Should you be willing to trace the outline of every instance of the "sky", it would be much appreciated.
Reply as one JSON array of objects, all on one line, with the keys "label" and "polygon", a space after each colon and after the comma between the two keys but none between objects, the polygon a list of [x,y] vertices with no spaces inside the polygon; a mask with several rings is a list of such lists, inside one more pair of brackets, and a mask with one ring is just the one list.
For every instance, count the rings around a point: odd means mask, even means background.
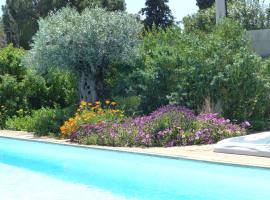
[{"label": "sky", "polygon": [[[198,9],[198,7],[196,5],[196,0],[169,0],[169,4],[170,8],[171,9],[173,14],[176,19],[176,21],[181,21],[184,16],[195,13]],[[145,1],[147,0],[126,0],[127,10],[130,13],[137,14],[141,9],[141,8],[145,7]],[[3,4],[4,5],[6,0],[0,0],[0,6],[1,8]],[[270,3],[270,0],[265,0],[265,3]],[[2,15],[2,9],[0,9],[0,15]],[[262,1],[264,0],[260,0]]]},{"label": "sky", "polygon": [[[169,6],[172,11],[173,15],[176,19],[176,21],[181,21],[183,17],[189,14],[197,13],[195,12],[199,9],[198,8],[196,5],[196,0],[169,0]],[[134,14],[139,12],[141,9],[141,8],[145,7],[145,0],[125,0],[126,2],[127,7],[127,11]]]},{"label": "sky", "polygon": [[[180,21],[184,15],[191,14],[196,12],[197,8],[196,4],[196,0],[169,0],[169,5],[172,11],[174,16],[175,16],[177,21]],[[125,0],[126,2],[127,7],[127,11],[131,13],[136,14],[145,6],[145,0]],[[0,6],[1,8],[3,4],[4,5],[6,0],[0,0]],[[2,9],[0,9],[0,15],[2,15]]]}]

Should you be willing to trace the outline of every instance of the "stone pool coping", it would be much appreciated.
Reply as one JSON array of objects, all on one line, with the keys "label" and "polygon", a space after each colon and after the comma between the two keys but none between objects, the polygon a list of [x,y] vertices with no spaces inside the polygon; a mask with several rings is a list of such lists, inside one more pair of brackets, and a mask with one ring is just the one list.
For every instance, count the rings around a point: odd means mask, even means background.
[{"label": "stone pool coping", "polygon": [[147,148],[140,148],[118,147],[114,147],[92,146],[82,145],[71,143],[67,140],[59,140],[54,138],[46,137],[36,137],[32,134],[27,132],[18,131],[0,130],[0,137],[4,137],[17,139],[34,141],[43,142],[73,146],[78,147],[92,148],[104,150],[118,151],[123,152],[141,154],[147,155],[164,157],[178,159],[186,159],[206,162],[210,162],[224,164],[245,166],[266,168],[270,169],[270,158],[262,157],[229,154],[217,153],[213,152],[214,145],[191,146],[183,147],[179,147],[163,148],[159,147]]}]

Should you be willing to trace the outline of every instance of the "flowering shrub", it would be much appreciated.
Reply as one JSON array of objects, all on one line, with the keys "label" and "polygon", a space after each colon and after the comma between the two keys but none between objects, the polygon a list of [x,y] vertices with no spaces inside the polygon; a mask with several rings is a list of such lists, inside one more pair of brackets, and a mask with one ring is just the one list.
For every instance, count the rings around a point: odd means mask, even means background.
[{"label": "flowering shrub", "polygon": [[103,108],[100,101],[98,101],[94,104],[83,101],[81,101],[80,105],[74,117],[68,120],[60,127],[61,133],[63,138],[69,137],[72,133],[77,132],[80,127],[84,127],[86,124],[90,124],[94,126],[96,125],[99,126],[106,122],[107,121],[113,121],[117,122],[119,120],[124,117],[123,112],[120,110],[114,109],[115,105],[116,107],[116,102],[112,102],[108,100],[105,101],[105,105]]},{"label": "flowering shrub", "polygon": [[135,118],[127,118],[121,121],[108,120],[104,123],[100,124],[89,124],[81,125],[71,136],[71,141],[92,145],[96,144],[98,145],[121,146],[144,146],[148,147],[155,146],[164,146],[168,147],[175,146],[181,146],[199,144],[212,144],[222,139],[246,134],[246,129],[249,125],[249,123],[245,122],[240,125],[237,125],[225,119],[220,117],[216,114],[211,113],[207,114],[196,115],[193,111],[186,108],[173,105],[169,105],[161,108],[147,116],[143,116]]}]

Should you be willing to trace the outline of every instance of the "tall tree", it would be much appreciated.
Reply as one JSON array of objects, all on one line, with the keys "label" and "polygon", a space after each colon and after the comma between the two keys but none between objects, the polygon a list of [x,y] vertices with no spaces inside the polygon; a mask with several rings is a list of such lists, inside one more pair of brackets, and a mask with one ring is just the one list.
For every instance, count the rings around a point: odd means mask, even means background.
[{"label": "tall tree", "polygon": [[28,62],[40,69],[45,69],[49,67],[55,67],[66,68],[74,71],[80,78],[79,91],[80,89],[80,98],[85,101],[92,102],[98,99],[103,99],[104,91],[104,79],[105,73],[113,63],[121,61],[125,63],[133,59],[137,54],[137,48],[140,43],[139,36],[142,26],[137,18],[124,12],[107,12],[103,9],[99,8],[91,9],[86,9],[80,13],[69,7],[67,7],[46,18],[39,21],[39,29],[33,40],[33,47],[30,51]]},{"label": "tall tree", "polygon": [[169,0],[146,0],[146,4],[145,2],[146,7],[141,10],[140,13],[141,14],[144,16],[145,16],[144,24],[147,29],[151,28],[154,26],[164,28],[173,24],[174,22],[174,18],[170,9],[168,5]]},{"label": "tall tree", "polygon": [[6,35],[4,31],[2,20],[0,22],[0,48],[2,48],[6,47],[7,43],[6,42]]},{"label": "tall tree", "polygon": [[4,28],[6,35],[8,43],[12,43],[16,47],[22,47],[29,50],[32,38],[38,29],[38,22],[37,22],[40,17],[46,17],[50,11],[58,10],[63,7],[69,5],[75,8],[79,11],[83,10],[87,7],[101,7],[106,8],[110,11],[121,10],[125,9],[125,0],[6,0],[6,5],[2,7],[3,13],[3,20]]},{"label": "tall tree", "polygon": [[198,9],[206,9],[212,6],[215,2],[215,0],[195,0],[197,1],[196,5],[200,8]]}]

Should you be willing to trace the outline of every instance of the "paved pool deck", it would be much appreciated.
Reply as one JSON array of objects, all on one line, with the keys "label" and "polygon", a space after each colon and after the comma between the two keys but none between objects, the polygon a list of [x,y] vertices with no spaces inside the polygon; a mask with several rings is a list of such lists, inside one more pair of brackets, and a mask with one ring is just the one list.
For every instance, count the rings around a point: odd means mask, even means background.
[{"label": "paved pool deck", "polygon": [[16,131],[0,130],[0,137],[5,137],[25,140],[36,141],[67,145],[81,147],[109,150],[125,152],[156,156],[168,157],[172,158],[181,159],[186,159],[210,162],[228,164],[242,165],[247,166],[269,168],[270,170],[270,158],[262,157],[229,154],[217,153],[213,152],[214,145],[191,146],[183,147],[159,148],[161,147],[147,148],[140,148],[118,147],[113,147],[91,146],[82,145],[71,143],[67,140],[59,140],[54,138],[46,137],[36,137],[32,134],[27,132]]}]

